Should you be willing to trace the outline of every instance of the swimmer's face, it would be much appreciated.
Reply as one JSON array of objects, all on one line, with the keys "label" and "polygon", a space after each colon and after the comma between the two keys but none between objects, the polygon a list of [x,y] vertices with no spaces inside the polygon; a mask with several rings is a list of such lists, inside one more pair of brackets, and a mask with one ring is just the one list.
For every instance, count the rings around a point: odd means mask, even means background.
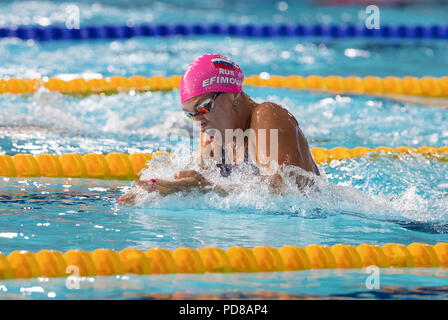
[{"label": "swimmer's face", "polygon": [[[223,138],[226,130],[224,129],[234,129],[235,123],[232,112],[231,113],[232,103],[231,99],[233,94],[225,93],[221,93],[214,102],[213,108],[207,114],[198,114],[194,119],[194,124],[201,127],[201,132],[213,129],[220,131]],[[183,111],[195,114],[197,113],[197,107],[213,97],[214,93],[206,93],[190,99],[183,103]]]}]

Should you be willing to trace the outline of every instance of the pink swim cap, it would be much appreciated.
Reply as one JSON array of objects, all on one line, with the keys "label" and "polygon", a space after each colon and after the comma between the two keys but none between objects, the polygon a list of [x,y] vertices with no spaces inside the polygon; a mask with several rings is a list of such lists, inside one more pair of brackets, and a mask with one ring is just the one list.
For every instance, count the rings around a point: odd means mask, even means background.
[{"label": "pink swim cap", "polygon": [[243,92],[242,88],[242,84],[244,77],[243,73],[238,65],[234,63],[227,58],[217,54],[205,54],[198,57],[191,62],[187,68],[181,79],[180,86],[180,93],[181,103],[194,97],[205,93],[214,92],[223,92],[238,93]]}]

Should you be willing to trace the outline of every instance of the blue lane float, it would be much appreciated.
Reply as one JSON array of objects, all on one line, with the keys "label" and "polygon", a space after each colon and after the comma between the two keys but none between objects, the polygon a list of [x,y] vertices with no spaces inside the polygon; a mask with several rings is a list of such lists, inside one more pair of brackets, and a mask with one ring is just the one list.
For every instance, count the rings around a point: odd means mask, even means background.
[{"label": "blue lane float", "polygon": [[368,29],[364,26],[354,25],[306,25],[302,24],[288,25],[284,24],[278,25],[237,25],[233,24],[225,25],[218,24],[204,25],[200,24],[192,25],[180,24],[174,25],[162,24],[156,25],[146,24],[134,25],[136,26],[122,25],[84,26],[77,29],[69,29],[62,26],[51,26],[47,27],[37,26],[22,26],[14,28],[0,28],[0,38],[19,38],[25,40],[47,41],[54,40],[83,40],[106,39],[125,39],[139,36],[148,37],[193,36],[220,36],[266,38],[297,37],[355,38],[432,39],[448,39],[448,25],[417,26],[396,25],[384,25],[379,29]]}]

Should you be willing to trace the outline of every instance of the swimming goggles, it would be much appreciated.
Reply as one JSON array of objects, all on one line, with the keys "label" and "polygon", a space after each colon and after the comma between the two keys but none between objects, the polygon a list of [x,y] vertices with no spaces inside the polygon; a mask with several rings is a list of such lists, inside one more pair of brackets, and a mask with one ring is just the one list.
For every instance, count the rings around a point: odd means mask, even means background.
[{"label": "swimming goggles", "polygon": [[195,113],[185,112],[185,114],[188,118],[193,119],[200,114],[205,114],[209,112],[213,109],[215,100],[221,93],[222,92],[216,92],[211,99],[208,99],[204,102],[203,103],[196,107],[197,112]]}]

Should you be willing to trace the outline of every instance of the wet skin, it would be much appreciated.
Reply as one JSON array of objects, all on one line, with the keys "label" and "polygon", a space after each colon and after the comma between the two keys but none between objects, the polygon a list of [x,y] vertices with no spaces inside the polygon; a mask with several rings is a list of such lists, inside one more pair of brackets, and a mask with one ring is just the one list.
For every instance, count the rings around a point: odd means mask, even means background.
[{"label": "wet skin", "polygon": [[[250,145],[255,152],[250,154],[252,162],[262,169],[268,167],[268,160],[263,154],[270,155],[270,129],[278,129],[278,155],[277,159],[279,165],[297,166],[307,171],[319,174],[311,154],[308,143],[295,117],[282,107],[272,102],[257,103],[244,93],[222,93],[216,98],[213,109],[209,113],[197,115],[194,120],[195,124],[201,127],[201,139],[198,154],[203,159],[212,156],[216,150],[220,150],[224,144],[225,149],[235,166],[242,159],[237,157],[237,153],[241,155],[241,150],[236,150],[235,140],[225,142],[225,129],[240,129],[244,131],[250,128],[255,131],[255,138],[245,139],[245,148]],[[196,189],[213,190],[225,193],[221,188],[215,186],[211,188],[212,184],[199,173],[193,170],[185,170],[177,173],[173,180],[152,179],[148,181],[137,180],[137,184],[149,192],[157,191],[162,195],[167,195],[176,192]],[[183,102],[183,111],[197,114],[196,107],[213,96],[213,93],[207,93]],[[273,192],[281,193],[282,179],[278,172],[267,171],[271,173],[265,177]],[[132,190],[119,198],[119,204],[128,205],[134,204],[135,194]],[[260,145],[255,142],[259,140],[259,129],[265,129],[266,135],[265,153],[259,151]],[[305,176],[297,176],[296,181],[299,189],[310,182]],[[216,141],[213,130],[216,136],[219,132],[223,141]],[[204,161],[201,161],[202,166],[206,165]]]}]

